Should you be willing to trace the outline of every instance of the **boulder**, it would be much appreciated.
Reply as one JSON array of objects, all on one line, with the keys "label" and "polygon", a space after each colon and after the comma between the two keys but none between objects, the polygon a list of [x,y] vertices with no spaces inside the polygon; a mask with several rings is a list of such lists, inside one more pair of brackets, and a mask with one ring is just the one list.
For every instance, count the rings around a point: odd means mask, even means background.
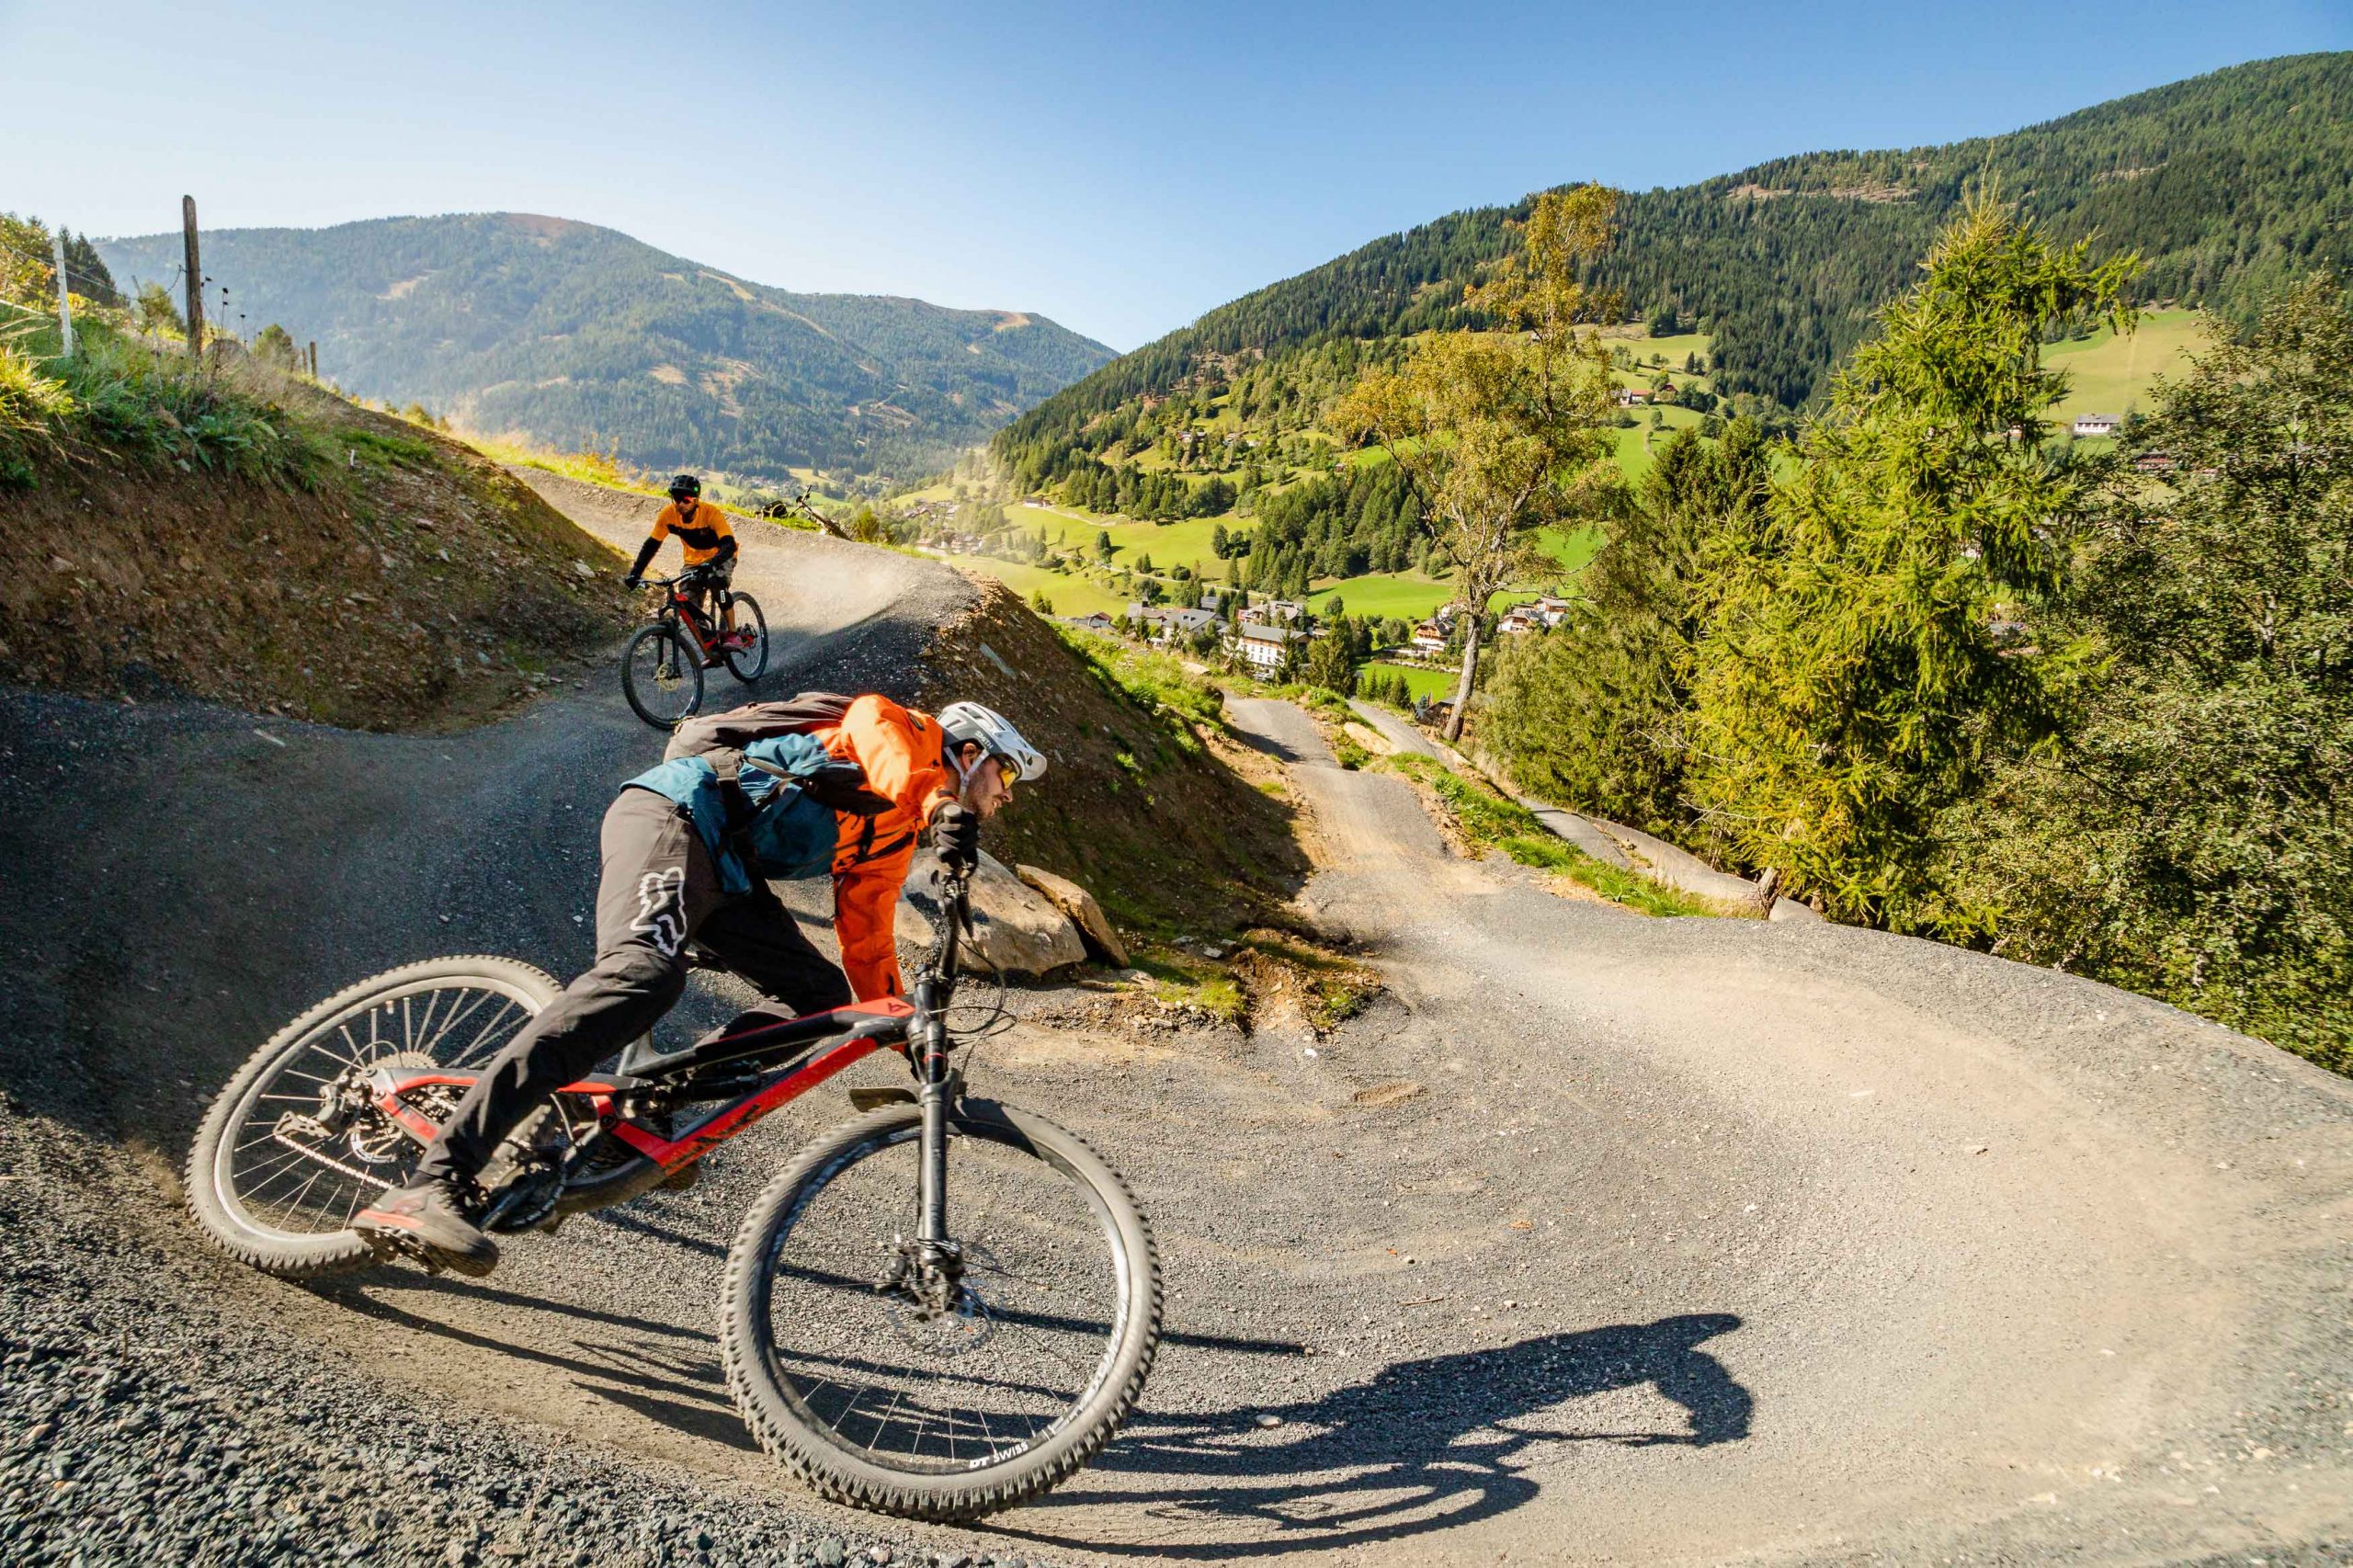
[{"label": "boulder", "polygon": [[1043,896],[1075,925],[1087,943],[1117,968],[1126,969],[1131,961],[1127,950],[1092,894],[1075,881],[1026,863],[1014,868],[1019,880]]},{"label": "boulder", "polygon": [[[968,973],[1001,972],[1009,976],[1035,978],[1083,962],[1088,954],[1078,928],[1054,904],[993,858],[983,853],[971,883],[972,934],[966,938],[967,957],[961,967]],[[931,912],[937,908],[936,859],[928,850],[918,856],[905,883],[895,917],[895,934],[902,946],[922,950],[932,942]]]}]

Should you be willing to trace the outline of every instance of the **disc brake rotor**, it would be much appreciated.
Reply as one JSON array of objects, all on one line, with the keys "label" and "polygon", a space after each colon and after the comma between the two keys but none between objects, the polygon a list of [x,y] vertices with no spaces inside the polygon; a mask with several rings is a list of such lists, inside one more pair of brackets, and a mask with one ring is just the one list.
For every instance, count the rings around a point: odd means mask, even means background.
[{"label": "disc brake rotor", "polygon": [[[885,1314],[895,1335],[905,1344],[937,1360],[951,1360],[980,1349],[995,1337],[1000,1324],[992,1307],[967,1275],[951,1280],[921,1278],[922,1269],[904,1243],[900,1243],[900,1256],[891,1278],[880,1285]],[[996,1260],[984,1245],[969,1242],[964,1244],[964,1267],[995,1269]]]},{"label": "disc brake rotor", "polygon": [[[353,1120],[345,1139],[352,1155],[366,1164],[376,1165],[393,1164],[406,1157],[414,1150],[414,1138],[399,1124],[372,1106]],[[456,1104],[459,1095],[450,1085],[435,1085],[403,1093],[401,1101],[438,1125],[444,1121]],[[385,1068],[395,1072],[431,1071],[441,1066],[429,1053],[404,1050],[366,1063],[369,1072]]]}]

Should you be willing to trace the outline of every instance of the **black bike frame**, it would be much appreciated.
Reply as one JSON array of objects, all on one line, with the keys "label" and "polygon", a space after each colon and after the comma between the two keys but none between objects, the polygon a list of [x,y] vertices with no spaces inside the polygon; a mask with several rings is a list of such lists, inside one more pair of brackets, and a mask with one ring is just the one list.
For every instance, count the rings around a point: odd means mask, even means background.
[{"label": "black bike frame", "polygon": [[956,1086],[956,1076],[949,1063],[949,1041],[943,1016],[952,992],[961,930],[967,920],[968,884],[960,877],[944,892],[940,947],[931,968],[917,980],[909,1037],[910,1050],[919,1084],[918,1101],[922,1120],[918,1242],[925,1264],[934,1266],[951,1261],[947,1228],[947,1117]]}]

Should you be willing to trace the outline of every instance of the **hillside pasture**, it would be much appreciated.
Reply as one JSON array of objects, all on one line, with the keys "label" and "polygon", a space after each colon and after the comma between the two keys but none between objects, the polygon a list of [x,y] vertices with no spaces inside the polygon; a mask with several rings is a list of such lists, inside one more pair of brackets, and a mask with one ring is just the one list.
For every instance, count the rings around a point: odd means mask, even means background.
[{"label": "hillside pasture", "polygon": [[2178,375],[2187,366],[2189,354],[2203,347],[2208,316],[2192,309],[2145,312],[2133,333],[2120,335],[2105,327],[2089,338],[2048,346],[2044,350],[2045,366],[2065,371],[2071,380],[2067,393],[2053,412],[2054,419],[2068,420],[2082,415],[2099,413],[2121,415],[2138,405],[2145,411],[2149,384],[2158,375]]},{"label": "hillside pasture", "polygon": [[1129,601],[1087,578],[988,556],[959,555],[945,558],[962,570],[996,579],[1029,601],[1041,590],[1051,605],[1051,613],[1057,616],[1082,616],[1098,611],[1117,617]]}]

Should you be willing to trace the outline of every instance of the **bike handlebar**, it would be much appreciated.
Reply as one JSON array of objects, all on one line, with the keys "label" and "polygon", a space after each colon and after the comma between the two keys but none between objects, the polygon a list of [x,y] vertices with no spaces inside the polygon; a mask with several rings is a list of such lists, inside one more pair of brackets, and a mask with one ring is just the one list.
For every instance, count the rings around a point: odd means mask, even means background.
[{"label": "bike handlebar", "polygon": [[664,588],[680,585],[699,575],[703,568],[697,567],[688,569],[673,577],[665,577],[643,575],[639,578],[640,583],[645,585]]}]

